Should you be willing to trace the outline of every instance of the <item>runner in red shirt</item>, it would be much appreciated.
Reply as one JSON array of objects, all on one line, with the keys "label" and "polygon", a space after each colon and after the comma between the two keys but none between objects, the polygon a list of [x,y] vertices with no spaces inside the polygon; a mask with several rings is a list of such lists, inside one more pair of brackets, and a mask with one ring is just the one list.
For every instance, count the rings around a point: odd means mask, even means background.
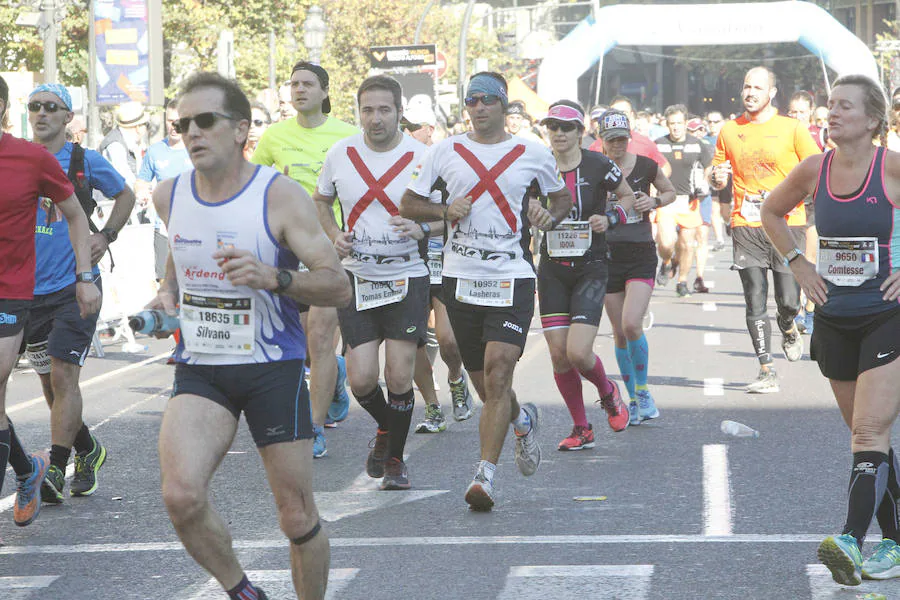
[{"label": "runner in red shirt", "polygon": [[[86,273],[86,282],[77,285],[77,298],[82,317],[97,312],[100,306],[100,292],[92,282],[88,220],[74,193],[74,189],[55,158],[42,147],[4,133],[0,126],[0,181],[5,182],[0,197],[0,382],[0,467],[0,474],[4,473],[8,461],[17,475],[17,494],[13,518],[18,526],[28,525],[37,517],[40,507],[39,491],[49,463],[45,456],[26,454],[5,412],[6,382],[17,360],[35,284],[35,252],[34,237],[38,200],[45,197],[56,204],[69,223],[71,241],[76,254],[78,281]],[[0,123],[4,123],[8,104],[8,85],[0,76]]]}]

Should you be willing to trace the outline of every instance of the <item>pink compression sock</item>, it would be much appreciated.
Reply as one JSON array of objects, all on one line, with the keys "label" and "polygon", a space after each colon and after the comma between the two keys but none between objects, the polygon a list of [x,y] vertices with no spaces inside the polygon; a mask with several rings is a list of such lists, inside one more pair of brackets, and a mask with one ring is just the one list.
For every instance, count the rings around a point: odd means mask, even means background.
[{"label": "pink compression sock", "polygon": [[583,399],[581,378],[577,370],[573,368],[564,373],[554,373],[554,379],[572,417],[574,424],[587,427],[588,423],[585,409]]},{"label": "pink compression sock", "polygon": [[603,364],[599,357],[595,355],[595,360],[593,368],[588,371],[582,371],[581,373],[585,378],[596,386],[601,396],[604,396],[612,392],[613,386],[607,377]]}]

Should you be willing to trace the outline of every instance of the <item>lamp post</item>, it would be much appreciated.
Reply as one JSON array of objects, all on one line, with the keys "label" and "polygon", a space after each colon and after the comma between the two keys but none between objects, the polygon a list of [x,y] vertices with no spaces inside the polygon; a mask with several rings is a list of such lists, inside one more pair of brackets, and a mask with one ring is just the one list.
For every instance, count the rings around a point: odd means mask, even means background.
[{"label": "lamp post", "polygon": [[319,64],[327,32],[327,25],[323,17],[323,9],[317,5],[313,5],[307,12],[306,19],[303,25],[303,29],[304,43],[307,49],[309,56],[309,61],[315,64]]}]

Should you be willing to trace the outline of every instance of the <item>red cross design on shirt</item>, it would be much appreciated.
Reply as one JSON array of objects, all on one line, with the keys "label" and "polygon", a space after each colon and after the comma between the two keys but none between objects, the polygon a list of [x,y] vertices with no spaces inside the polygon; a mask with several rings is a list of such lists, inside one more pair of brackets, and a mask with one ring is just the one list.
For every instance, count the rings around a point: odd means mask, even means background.
[{"label": "red cross design on shirt", "polygon": [[470,150],[460,143],[454,143],[454,149],[475,172],[480,179],[466,196],[472,198],[473,205],[485,192],[488,192],[501,212],[513,232],[517,232],[517,219],[508,202],[496,182],[497,178],[504,172],[525,152],[526,148],[524,144],[518,144],[508,153],[499,160],[489,171]]},{"label": "red cross design on shirt", "polygon": [[357,202],[351,211],[347,221],[348,229],[352,229],[363,212],[376,198],[393,217],[399,215],[399,210],[386,193],[385,189],[412,161],[415,155],[411,151],[406,153],[377,180],[368,169],[355,147],[349,146],[347,150],[348,157],[362,179],[369,189]]}]

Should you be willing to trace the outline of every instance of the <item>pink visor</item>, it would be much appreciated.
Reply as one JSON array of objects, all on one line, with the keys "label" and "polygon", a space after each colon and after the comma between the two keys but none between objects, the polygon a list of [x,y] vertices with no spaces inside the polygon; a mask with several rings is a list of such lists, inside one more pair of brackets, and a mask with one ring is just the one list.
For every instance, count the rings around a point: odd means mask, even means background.
[{"label": "pink visor", "polygon": [[546,117],[540,122],[544,124],[549,120],[567,121],[579,123],[584,123],[584,115],[581,111],[569,106],[560,104],[550,108]]}]

